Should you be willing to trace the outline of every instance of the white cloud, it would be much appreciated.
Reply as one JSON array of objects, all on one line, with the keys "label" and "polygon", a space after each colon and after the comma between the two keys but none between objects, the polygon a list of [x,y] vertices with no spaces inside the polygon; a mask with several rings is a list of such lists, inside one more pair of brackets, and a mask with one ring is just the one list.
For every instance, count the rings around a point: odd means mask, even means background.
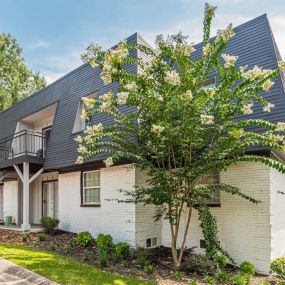
[{"label": "white cloud", "polygon": [[269,19],[272,29],[274,37],[276,41],[278,47],[283,58],[285,57],[285,41],[284,43],[285,35],[285,18],[280,16],[270,16]]},{"label": "white cloud", "polygon": [[44,48],[48,48],[51,44],[50,42],[46,41],[40,41],[42,40],[38,41],[34,43],[29,46],[31,49]]}]

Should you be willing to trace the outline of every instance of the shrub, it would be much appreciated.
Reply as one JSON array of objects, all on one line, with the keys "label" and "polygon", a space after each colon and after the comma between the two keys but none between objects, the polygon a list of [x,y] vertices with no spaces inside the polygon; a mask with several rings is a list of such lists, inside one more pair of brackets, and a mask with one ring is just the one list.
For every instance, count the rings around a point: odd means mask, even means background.
[{"label": "shrub", "polygon": [[228,273],[224,271],[221,271],[217,273],[216,276],[216,277],[218,281],[223,283],[229,281],[229,277]]},{"label": "shrub", "polygon": [[49,250],[54,251],[58,250],[57,249],[57,245],[56,244],[52,244],[49,246]]},{"label": "shrub", "polygon": [[285,257],[280,257],[282,258],[279,258],[273,261],[270,266],[271,271],[279,277],[281,278],[285,278]]},{"label": "shrub", "polygon": [[128,243],[124,242],[120,243],[118,243],[115,247],[115,258],[118,259],[123,259],[128,257],[130,253],[130,247]]},{"label": "shrub", "polygon": [[82,254],[82,260],[85,261],[90,261],[92,260],[93,254],[92,252],[86,249],[85,249]]},{"label": "shrub", "polygon": [[236,274],[232,276],[231,280],[231,284],[234,285],[245,285],[249,284],[251,277],[251,275],[239,273],[240,274]]},{"label": "shrub", "polygon": [[271,285],[270,282],[265,280],[266,281],[263,281],[262,285]]},{"label": "shrub", "polygon": [[180,281],[184,278],[185,274],[184,272],[180,271],[176,271],[174,276],[177,281]]},{"label": "shrub", "polygon": [[225,268],[227,265],[227,258],[226,260],[225,256],[224,256],[220,255],[222,256],[217,256],[215,259],[215,260],[217,263],[218,268],[221,270],[225,269]]},{"label": "shrub", "polygon": [[185,260],[182,264],[181,268],[183,271],[190,272],[194,272],[200,274],[205,274],[214,272],[215,267],[214,263],[205,256],[203,255],[193,254],[186,258]]},{"label": "shrub", "polygon": [[37,240],[41,242],[46,241],[46,235],[41,233],[39,234],[38,234],[37,238],[39,239]]},{"label": "shrub", "polygon": [[76,237],[75,241],[77,245],[84,247],[86,247],[90,245],[93,239],[91,233],[87,231],[83,232],[80,232]]},{"label": "shrub", "polygon": [[210,276],[206,276],[204,279],[205,282],[211,284],[216,284],[216,281],[214,277]]},{"label": "shrub", "polygon": [[99,234],[96,239],[96,243],[97,247],[99,250],[100,251],[102,249],[107,250],[109,251],[113,246],[113,240],[111,235]]},{"label": "shrub", "polygon": [[245,262],[242,262],[240,266],[240,270],[243,274],[247,274],[252,275],[255,273],[255,269],[253,264],[252,263],[248,261],[243,261]]},{"label": "shrub", "polygon": [[152,274],[156,272],[156,269],[154,265],[150,264],[144,266],[144,271],[147,273]]},{"label": "shrub", "polygon": [[139,267],[143,268],[151,264],[151,263],[146,254],[146,252],[144,248],[137,248],[136,251],[136,255],[137,255],[136,259],[136,263]]},{"label": "shrub", "polygon": [[22,239],[23,242],[27,242],[29,237],[29,235],[27,234],[23,234]]},{"label": "shrub", "polygon": [[188,285],[199,285],[198,282],[199,281],[193,280],[189,280]]},{"label": "shrub", "polygon": [[107,266],[109,258],[109,254],[107,249],[102,249],[100,250],[99,251],[99,259],[100,265],[102,268]]},{"label": "shrub", "polygon": [[64,246],[64,248],[63,248],[66,254],[71,254],[72,253],[73,245],[71,241],[67,242]]},{"label": "shrub", "polygon": [[46,234],[50,234],[54,233],[55,230],[58,226],[60,222],[60,220],[58,219],[47,216],[43,216],[41,219],[41,223],[44,231]]}]

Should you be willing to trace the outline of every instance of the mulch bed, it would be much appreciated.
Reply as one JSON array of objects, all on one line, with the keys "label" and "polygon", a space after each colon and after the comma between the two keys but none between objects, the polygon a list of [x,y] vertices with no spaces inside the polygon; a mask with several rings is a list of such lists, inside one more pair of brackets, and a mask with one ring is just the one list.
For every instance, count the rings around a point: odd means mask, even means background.
[{"label": "mulch bed", "polygon": [[[53,235],[45,235],[45,241],[39,241],[39,233],[31,233],[25,234],[13,231],[0,229],[0,243],[8,243],[26,246],[38,249],[55,252],[65,256],[70,256],[82,262],[94,265],[99,268],[100,266],[98,255],[95,244],[85,248],[76,245],[74,241],[76,234],[57,230]],[[164,247],[159,247],[147,251],[147,255],[152,264],[154,264],[156,268],[156,272],[152,274],[144,272],[144,269],[137,265],[137,253],[135,250],[131,251],[130,257],[126,260],[120,261],[116,261],[111,258],[109,259],[108,266],[103,269],[109,272],[142,279],[157,281],[159,285],[188,284],[188,281],[194,279],[198,281],[201,285],[207,283],[203,283],[203,277],[195,274],[186,274],[182,281],[178,282],[174,281],[175,277],[175,272],[173,269],[172,264],[171,249]],[[261,285],[263,281],[267,280],[273,285],[278,281],[275,278],[258,275],[251,281],[251,285]],[[72,249],[69,254],[66,252],[65,245],[72,242]],[[27,236],[27,240],[23,242],[23,235]],[[191,254],[191,251],[187,251],[185,255]],[[233,272],[234,268],[230,268],[229,271]]]}]

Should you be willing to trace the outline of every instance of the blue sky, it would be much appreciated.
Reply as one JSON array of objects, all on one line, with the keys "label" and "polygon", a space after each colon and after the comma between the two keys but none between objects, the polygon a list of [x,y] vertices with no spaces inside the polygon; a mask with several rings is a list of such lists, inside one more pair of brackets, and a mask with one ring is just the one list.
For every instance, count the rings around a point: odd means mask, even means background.
[{"label": "blue sky", "polygon": [[[152,43],[156,34],[172,34],[181,31],[186,35],[190,36],[191,41],[199,42],[201,38],[203,14],[205,1],[199,0],[88,0],[50,0],[46,1],[32,0],[1,0],[0,17],[0,32],[10,33],[18,40],[24,51],[24,56],[28,65],[34,70],[43,73],[49,84],[81,64],[80,55],[91,40],[98,42],[105,48],[112,46],[118,41],[127,37],[135,32],[139,32],[146,40]],[[285,17],[284,0],[213,0],[208,3],[219,6],[217,12],[213,27],[213,35],[218,28],[223,28],[230,22],[236,25],[240,24],[264,13],[268,14],[277,42],[283,56],[285,55]]]}]

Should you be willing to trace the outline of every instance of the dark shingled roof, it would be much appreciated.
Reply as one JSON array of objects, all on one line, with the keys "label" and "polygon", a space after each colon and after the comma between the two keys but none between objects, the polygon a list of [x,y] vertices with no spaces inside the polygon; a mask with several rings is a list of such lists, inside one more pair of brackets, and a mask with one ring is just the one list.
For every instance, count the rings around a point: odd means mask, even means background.
[{"label": "dark shingled roof", "polygon": [[[74,140],[75,135],[72,132],[79,102],[81,97],[94,93],[102,94],[109,90],[111,85],[105,87],[99,75],[99,69],[94,69],[88,65],[84,64],[35,94],[16,104],[12,107],[0,113],[0,139],[13,134],[15,131],[18,121],[58,101],[58,104],[51,136],[48,147],[46,160],[44,166],[45,170],[60,169],[73,165],[78,155],[77,150],[77,144]],[[262,15],[235,28],[235,37],[231,39],[225,53],[239,56],[237,65],[248,65],[249,69],[256,65],[265,68],[273,69],[277,67],[277,61],[280,60],[280,55],[273,37],[268,19],[266,15]],[[270,92],[264,95],[269,102],[275,104],[275,108],[269,113],[263,112],[261,106],[254,106],[254,113],[249,117],[256,118],[262,118],[272,122],[285,121],[285,97],[282,76],[279,76]],[[136,33],[126,39],[132,43],[145,43],[145,41]],[[201,44],[197,44],[197,53],[193,56],[198,56],[201,51]],[[95,119],[104,123],[105,117],[99,117]],[[128,69],[133,72],[136,72],[136,67],[132,66]],[[112,88],[116,91],[116,84],[112,84]]]}]

